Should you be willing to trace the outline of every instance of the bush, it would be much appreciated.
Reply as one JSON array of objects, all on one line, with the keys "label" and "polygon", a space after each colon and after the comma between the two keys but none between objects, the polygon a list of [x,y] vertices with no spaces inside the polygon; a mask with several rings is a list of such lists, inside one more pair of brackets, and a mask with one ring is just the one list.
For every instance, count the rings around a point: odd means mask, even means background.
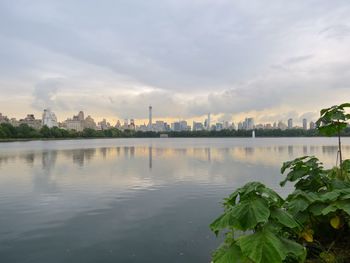
[{"label": "bush", "polygon": [[340,159],[339,166],[326,170],[318,159],[313,156],[305,156],[284,163],[281,169],[281,174],[286,174],[286,178],[281,183],[282,187],[288,182],[295,183],[295,189],[286,199],[282,199],[277,193],[258,182],[251,182],[233,192],[224,202],[224,213],[210,225],[211,229],[216,235],[221,231],[225,231],[225,241],[213,254],[213,261],[218,263],[237,262],[271,263],[286,262],[350,262],[350,160],[342,160],[341,141],[340,137],[341,133],[347,126],[346,122],[350,117],[345,111],[350,104],[342,104],[321,111],[321,116],[317,123],[319,132],[330,136],[337,133],[338,139],[338,155]]}]

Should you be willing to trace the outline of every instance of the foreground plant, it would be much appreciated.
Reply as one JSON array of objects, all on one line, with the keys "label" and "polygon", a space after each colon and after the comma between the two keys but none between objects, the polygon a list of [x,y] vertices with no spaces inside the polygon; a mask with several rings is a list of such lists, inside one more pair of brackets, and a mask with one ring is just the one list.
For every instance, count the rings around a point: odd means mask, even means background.
[{"label": "foreground plant", "polygon": [[[225,200],[225,212],[211,224],[211,228],[217,235],[221,230],[226,230],[226,236],[225,243],[214,253],[213,258],[214,262],[281,262],[286,259],[304,259],[306,252],[302,246],[294,241],[291,237],[296,237],[301,228],[297,221],[293,219],[292,215],[283,208],[284,201],[277,193],[258,182],[253,182],[247,184],[243,187],[236,190],[230,197]],[[240,235],[240,231],[244,231],[250,234]]]},{"label": "foreground plant", "polygon": [[350,117],[344,110],[350,103],[321,110],[321,117],[317,122],[319,131],[325,134],[338,136],[340,165],[331,169],[325,169],[320,161],[315,156],[305,156],[284,163],[281,169],[281,174],[286,174],[286,178],[280,183],[283,187],[287,182],[294,183],[295,189],[284,201],[277,193],[258,182],[251,182],[238,189],[224,200],[224,213],[209,226],[216,235],[223,231],[225,235],[225,241],[213,254],[213,261],[217,263],[238,262],[272,263],[285,262],[350,262],[350,185],[349,180],[350,160],[342,160],[340,132],[347,126],[346,122]]}]

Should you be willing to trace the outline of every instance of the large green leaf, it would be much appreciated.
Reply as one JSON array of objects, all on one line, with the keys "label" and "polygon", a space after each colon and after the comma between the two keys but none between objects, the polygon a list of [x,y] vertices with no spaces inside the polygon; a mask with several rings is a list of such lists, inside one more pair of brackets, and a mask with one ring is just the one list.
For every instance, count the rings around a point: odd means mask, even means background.
[{"label": "large green leaf", "polygon": [[270,215],[270,210],[269,210],[267,201],[261,198],[252,198],[254,199],[244,201],[233,207],[231,211],[231,216],[236,219],[240,226],[238,229],[245,231],[245,230],[252,229],[260,223],[266,223]]},{"label": "large green leaf", "polygon": [[279,239],[281,240],[288,255],[292,255],[299,259],[299,262],[304,262],[306,258],[306,248],[298,243],[292,240],[291,240],[284,238]]},{"label": "large green leaf", "polygon": [[213,258],[212,258],[214,263],[246,263],[250,262],[250,260],[242,254],[240,247],[235,244],[232,245],[228,247],[226,245],[222,246],[217,250],[213,253]]},{"label": "large green leaf", "polygon": [[341,192],[336,190],[333,191],[320,194],[320,197],[319,197],[321,201],[326,202],[338,200],[336,199],[340,196]]},{"label": "large green leaf", "polygon": [[237,242],[241,249],[242,253],[256,263],[278,263],[283,261],[287,257],[287,252],[284,245],[280,239],[276,235],[269,231],[263,229],[263,230],[250,235],[244,236],[239,238]]},{"label": "large green leaf", "polygon": [[276,208],[271,211],[271,218],[275,219],[277,221],[281,224],[290,228],[294,228],[299,227],[299,225],[292,216],[291,214],[290,214],[286,211],[280,208]]},{"label": "large green leaf", "polygon": [[329,213],[337,211],[338,209],[342,210],[349,215],[350,215],[350,202],[347,200],[339,200],[341,201],[336,201],[329,205],[329,206],[322,210],[322,214],[325,215],[329,214]]},{"label": "large green leaf", "polygon": [[349,216],[350,214],[350,204],[349,200],[343,200],[339,201],[336,201],[336,204],[337,208],[342,210],[348,214]]},{"label": "large green leaf", "polygon": [[319,202],[317,202],[313,204],[307,209],[315,216],[319,216],[321,215],[323,210],[327,207],[328,207],[328,204]]},{"label": "large green leaf", "polygon": [[306,210],[308,207],[310,203],[309,201],[302,197],[297,197],[295,198],[290,200],[286,205],[288,212],[289,212],[293,215],[297,214],[298,212],[302,212]]},{"label": "large green leaf", "polygon": [[232,214],[232,209],[225,211],[225,213],[224,213],[214,221],[211,223],[210,228],[217,236],[220,231],[220,230],[227,229],[231,229],[234,227],[240,226],[237,221]]}]

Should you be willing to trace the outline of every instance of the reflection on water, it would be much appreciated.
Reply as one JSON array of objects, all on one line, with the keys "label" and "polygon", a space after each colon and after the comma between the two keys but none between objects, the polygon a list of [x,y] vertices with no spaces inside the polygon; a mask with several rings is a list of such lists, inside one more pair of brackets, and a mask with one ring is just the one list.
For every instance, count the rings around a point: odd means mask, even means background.
[{"label": "reflection on water", "polygon": [[[1,144],[0,154],[0,262],[209,262],[210,252],[220,243],[208,229],[208,224],[222,211],[219,204],[224,196],[228,195],[233,189],[249,181],[256,180],[261,181],[284,195],[288,189],[281,189],[278,184],[282,178],[278,171],[282,162],[303,155],[317,155],[327,167],[335,165],[337,148],[335,139],[272,139],[243,140],[226,139],[104,140],[44,142]],[[344,140],[344,156],[350,156],[350,143]]]},{"label": "reflection on water", "polygon": [[[83,167],[86,162],[116,159],[123,159],[148,158],[148,166],[151,170],[153,161],[153,154],[162,159],[183,158],[183,157],[210,162],[214,161],[221,162],[228,159],[239,161],[279,166],[282,162],[299,156],[308,155],[314,155],[321,159],[327,166],[335,165],[337,150],[337,146],[296,146],[290,145],[286,146],[262,147],[246,147],[236,146],[238,147],[212,148],[205,147],[199,148],[159,148],[150,146],[128,147],[105,147],[98,149],[94,148],[82,149],[51,150],[40,152],[39,151],[24,153],[0,153],[0,165],[5,165],[8,163],[18,162],[27,164],[31,168],[38,159],[41,160],[43,169],[48,170],[54,167],[57,158],[66,160],[71,160],[73,164]],[[350,154],[350,146],[343,146],[344,155]]]}]

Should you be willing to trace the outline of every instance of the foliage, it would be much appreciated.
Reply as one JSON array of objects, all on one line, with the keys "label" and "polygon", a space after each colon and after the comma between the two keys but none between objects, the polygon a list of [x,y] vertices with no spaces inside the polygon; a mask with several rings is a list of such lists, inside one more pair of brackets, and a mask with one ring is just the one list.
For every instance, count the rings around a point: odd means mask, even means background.
[{"label": "foliage", "polygon": [[[25,139],[48,138],[54,139],[55,138],[127,138],[131,137],[142,138],[160,137],[160,132],[147,131],[121,130],[114,128],[103,130],[85,129],[81,132],[73,130],[67,130],[57,127],[49,128],[45,126],[38,130],[30,127],[25,124],[21,124],[27,128],[22,130],[20,127],[15,127],[8,123],[2,123],[0,126],[0,139],[10,140],[13,139]],[[183,131],[179,132],[171,131],[165,132],[170,137],[251,137],[252,133],[251,131],[243,130],[231,130],[226,129],[218,131],[209,131],[205,130],[201,131]],[[256,137],[307,137],[320,136],[317,130],[290,129],[286,130],[275,129],[269,130],[258,129],[256,132]],[[350,136],[350,128],[347,128],[341,132],[341,136]]]},{"label": "foliage", "polygon": [[346,114],[345,109],[350,107],[350,103],[344,103],[340,105],[336,105],[329,108],[323,109],[320,112],[320,117],[316,124],[320,133],[325,135],[330,136],[337,134],[341,131],[345,129],[347,126],[347,121],[350,117],[350,114]]},{"label": "foliage", "polygon": [[[350,160],[345,160],[337,167],[330,169],[325,169],[320,161],[314,156],[305,156],[283,163],[280,173],[285,174],[285,179],[281,182],[281,186],[292,183],[294,184],[294,190],[286,199],[282,199],[277,193],[258,182],[251,182],[233,192],[224,202],[224,213],[213,222],[210,226],[212,230],[217,236],[219,232],[225,232],[225,241],[213,254],[213,261],[222,263],[235,262],[275,263],[282,262],[350,262]],[[344,104],[320,111],[321,117],[318,126],[325,133],[331,135],[336,131],[338,135],[340,130],[344,128],[349,117],[344,111],[350,104]]]},{"label": "foliage", "polygon": [[[210,225],[211,229],[217,234],[223,230],[228,230],[224,244],[213,256],[214,262],[281,262],[284,260],[300,259],[301,261],[305,256],[305,249],[300,244],[287,237],[296,236],[301,227],[288,211],[283,207],[284,201],[277,193],[258,182],[252,182],[238,189],[224,201],[225,212]],[[235,235],[239,233],[238,231],[245,231],[249,234],[235,238]],[[225,261],[222,259],[235,257],[236,261]]]}]

